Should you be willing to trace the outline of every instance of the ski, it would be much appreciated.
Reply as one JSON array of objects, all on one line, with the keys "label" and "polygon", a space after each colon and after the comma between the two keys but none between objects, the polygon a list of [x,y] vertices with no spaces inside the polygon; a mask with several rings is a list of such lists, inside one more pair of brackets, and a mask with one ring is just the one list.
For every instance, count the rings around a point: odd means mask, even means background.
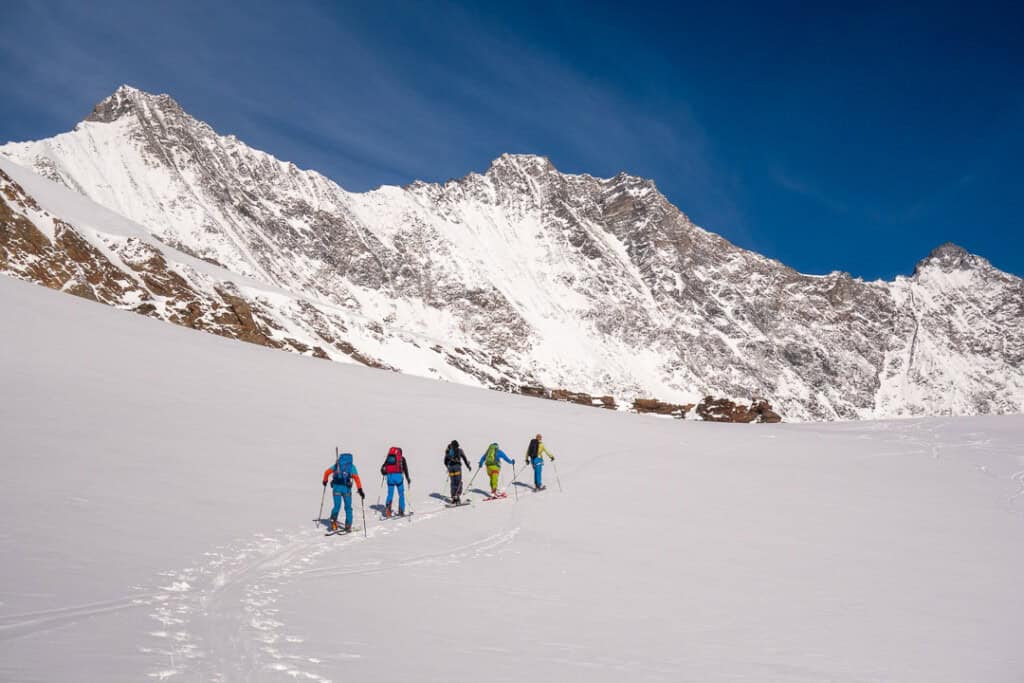
[{"label": "ski", "polygon": [[326,532],[324,535],[326,536],[345,535],[355,532],[359,530],[354,527],[347,531],[343,528]]},{"label": "ski", "polygon": [[398,519],[404,519],[412,516],[415,512],[408,512],[403,515],[394,514],[388,517],[382,515],[379,519],[382,521],[386,521]]},{"label": "ski", "polygon": [[470,504],[472,502],[469,500],[458,503],[446,503],[444,507],[449,508],[462,507]]},{"label": "ski", "polygon": [[502,499],[509,497],[507,493],[500,493],[498,494],[484,497],[483,500],[488,501]]}]

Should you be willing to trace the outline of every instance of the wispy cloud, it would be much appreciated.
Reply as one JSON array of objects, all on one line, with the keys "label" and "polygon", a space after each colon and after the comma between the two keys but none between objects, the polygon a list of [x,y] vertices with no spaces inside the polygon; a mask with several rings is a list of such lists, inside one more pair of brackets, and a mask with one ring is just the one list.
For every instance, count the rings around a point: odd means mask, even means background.
[{"label": "wispy cloud", "polygon": [[94,103],[123,82],[171,94],[196,115],[280,157],[322,171],[353,190],[416,179],[439,180],[482,168],[503,151],[546,154],[563,170],[609,176],[621,170],[654,178],[669,198],[712,228],[750,246],[752,241],[736,198],[739,180],[719,159],[710,136],[686,104],[677,100],[668,107],[650,108],[616,85],[583,73],[554,45],[535,45],[468,9],[447,3],[411,4],[387,19],[384,31],[367,28],[366,7],[298,2],[287,4],[227,1],[216,3],[108,3],[101,8],[78,2],[22,3],[0,34],[6,83],[16,69],[30,86],[15,90],[22,109],[45,113],[55,121],[80,120]]},{"label": "wispy cloud", "polygon": [[849,205],[844,201],[830,195],[808,180],[796,176],[780,165],[776,164],[770,167],[769,172],[771,179],[780,187],[789,192],[808,199],[838,214],[847,214],[850,210]]}]

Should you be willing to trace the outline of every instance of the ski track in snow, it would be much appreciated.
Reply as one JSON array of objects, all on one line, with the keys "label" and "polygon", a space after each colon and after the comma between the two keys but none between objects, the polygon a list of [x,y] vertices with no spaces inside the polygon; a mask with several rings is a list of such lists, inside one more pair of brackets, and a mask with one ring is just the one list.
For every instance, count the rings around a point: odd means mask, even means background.
[{"label": "ski track in snow", "polygon": [[118,599],[56,609],[0,617],[0,642],[40,633],[90,617],[124,610],[148,604],[158,597],[145,595],[138,595]]},{"label": "ski track in snow", "polygon": [[[517,526],[438,552],[397,559],[386,564],[375,559],[343,565],[317,566],[318,560],[347,546],[406,532],[411,526],[431,521],[445,511],[444,507],[417,513],[408,519],[369,528],[365,537],[359,532],[339,538],[324,537],[323,527],[260,536],[253,540],[230,544],[205,553],[203,561],[183,569],[163,572],[153,595],[113,603],[107,610],[146,604],[158,627],[146,634],[147,642],[138,649],[154,659],[153,668],[146,673],[154,681],[185,676],[205,681],[248,680],[275,676],[326,682],[325,660],[296,654],[293,647],[305,641],[301,634],[293,633],[280,619],[276,603],[283,588],[296,578],[325,577],[374,574],[417,565],[456,563],[491,554],[512,542],[519,532]],[[360,653],[332,653],[332,659],[357,659]]]}]

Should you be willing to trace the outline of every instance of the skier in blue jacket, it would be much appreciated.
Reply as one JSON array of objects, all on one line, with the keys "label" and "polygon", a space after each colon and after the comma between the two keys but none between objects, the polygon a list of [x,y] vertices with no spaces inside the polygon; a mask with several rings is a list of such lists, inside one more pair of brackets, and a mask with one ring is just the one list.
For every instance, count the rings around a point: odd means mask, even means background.
[{"label": "skier in blue jacket", "polygon": [[381,474],[387,479],[388,491],[384,513],[385,517],[392,517],[392,503],[394,495],[397,488],[399,501],[398,516],[405,516],[405,482],[411,483],[406,459],[400,447],[391,447],[384,463],[381,467]]},{"label": "skier in blue jacket", "polygon": [[345,523],[344,528],[346,532],[351,531],[353,513],[352,506],[352,484],[355,483],[360,498],[365,499],[361,481],[354,463],[352,453],[343,453],[338,456],[336,463],[324,471],[322,483],[326,487],[330,476],[334,501],[330,519],[330,531],[337,531],[339,527],[337,519],[343,502],[345,507]]}]

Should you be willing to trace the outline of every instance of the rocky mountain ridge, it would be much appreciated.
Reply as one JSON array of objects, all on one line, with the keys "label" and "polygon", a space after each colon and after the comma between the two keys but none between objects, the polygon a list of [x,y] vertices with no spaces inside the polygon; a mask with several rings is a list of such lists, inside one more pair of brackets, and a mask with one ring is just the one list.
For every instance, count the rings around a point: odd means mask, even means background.
[{"label": "rocky mountain ridge", "polygon": [[[233,283],[270,338],[289,349],[394,368],[400,371],[508,390],[565,390],[629,405],[637,399],[656,399],[678,406],[702,403],[707,396],[728,397],[753,407],[766,398],[786,419],[849,419],[906,415],[1020,412],[1024,406],[1024,290],[1021,280],[950,244],[939,247],[907,277],[867,283],[844,273],[806,276],[697,227],[647,180],[623,173],[607,179],[561,173],[543,156],[503,155],[484,172],[448,181],[349,193],[325,177],[255,150],[189,116],[172,98],[122,87],[72,131],[43,141],[3,145],[0,154],[140,225],[166,261],[197,259]],[[213,303],[226,301],[209,282],[197,286]],[[1,268],[15,273],[20,246]]]}]

